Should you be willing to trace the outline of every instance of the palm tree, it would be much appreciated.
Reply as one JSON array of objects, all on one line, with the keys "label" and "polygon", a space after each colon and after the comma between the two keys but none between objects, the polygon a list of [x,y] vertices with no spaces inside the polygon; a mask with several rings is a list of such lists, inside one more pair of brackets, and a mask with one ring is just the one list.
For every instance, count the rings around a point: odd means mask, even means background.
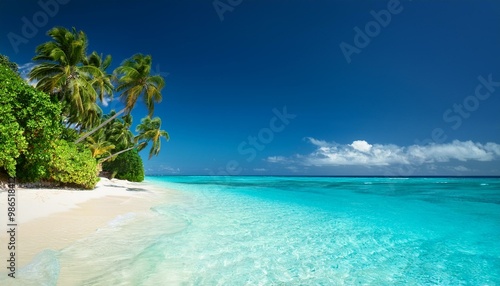
[{"label": "palm tree", "polygon": [[136,148],[139,152],[144,149],[151,140],[153,144],[149,153],[149,159],[151,159],[153,155],[158,155],[160,151],[161,147],[161,138],[164,137],[168,142],[169,138],[169,134],[165,131],[161,129],[161,120],[158,116],[152,119],[149,116],[142,119],[140,124],[138,125],[136,129],[139,133],[135,138],[136,144],[133,146],[120,151],[105,158],[100,161],[101,163],[116,156],[120,154]]},{"label": "palm tree", "polygon": [[130,129],[132,122],[132,116],[129,114],[122,117],[121,120],[115,120],[109,125],[109,128],[106,128],[107,132],[107,137],[109,141],[113,142],[118,149],[125,149],[131,147],[134,143],[134,136]]},{"label": "palm tree", "polygon": [[85,103],[84,108],[86,111],[84,116],[80,116],[79,112],[70,112],[67,116],[67,120],[71,125],[72,127],[77,128],[81,134],[82,130],[91,128],[95,126],[101,122],[102,110],[99,106],[95,101],[87,100]]},{"label": "palm tree", "polygon": [[147,142],[152,141],[152,146],[149,153],[149,159],[151,159],[153,155],[158,155],[160,151],[161,147],[161,137],[164,137],[168,142],[169,138],[169,134],[165,131],[161,129],[161,120],[158,116],[152,119],[149,116],[142,119],[140,124],[137,126],[137,130],[140,134],[136,137],[138,141],[142,140]]},{"label": "palm tree", "polygon": [[108,160],[128,151],[129,151],[133,149],[137,149],[139,152],[147,146],[147,142],[143,141],[145,142],[141,142],[135,145],[120,151],[113,154],[99,161],[99,164],[101,164]]},{"label": "palm tree", "polygon": [[[104,102],[108,98],[112,98],[114,87],[112,83],[112,75],[107,73],[106,69],[110,66],[112,59],[110,55],[105,56],[97,54],[94,50],[91,55],[84,59],[83,64],[87,66],[92,66],[99,69],[100,72],[94,73],[91,79],[92,86],[101,102]],[[81,129],[89,129],[95,126],[101,122],[102,111],[95,99],[91,100],[89,99],[86,103],[86,116],[81,119],[80,125]]]},{"label": "palm tree", "polygon": [[116,69],[115,73],[118,79],[118,85],[116,89],[118,92],[122,92],[120,96],[123,101],[124,101],[125,107],[110,118],[102,123],[98,126],[75,141],[75,143],[78,143],[115,118],[123,113],[129,114],[135,105],[139,97],[141,96],[148,109],[150,117],[153,115],[154,109],[154,103],[159,103],[162,99],[161,91],[165,84],[163,77],[159,75],[151,75],[151,71],[152,59],[150,55],[136,54],[131,58],[124,61],[121,66]]},{"label": "palm tree", "polygon": [[105,97],[112,97],[114,88],[112,82],[112,75],[107,73],[106,71],[110,66],[113,58],[109,55],[103,58],[103,54],[99,55],[95,51],[85,59],[84,64],[86,65],[93,66],[99,69],[101,73],[99,73],[93,77],[92,84],[101,102],[104,102]]},{"label": "palm tree", "polygon": [[29,74],[30,80],[36,81],[37,88],[55,97],[63,103],[63,114],[69,124],[81,124],[80,129],[84,126],[87,128],[95,123],[97,117],[102,113],[96,103],[97,96],[103,101],[105,95],[110,94],[112,87],[110,79],[105,70],[112,58],[108,56],[103,62],[95,52],[88,59],[86,53],[88,42],[84,31],[77,32],[75,28],[69,30],[63,27],[56,27],[49,30],[48,34],[53,40],[42,44],[35,49],[37,54],[32,60],[40,62]]},{"label": "palm tree", "polygon": [[91,136],[86,138],[88,145],[88,146],[91,151],[93,158],[98,158],[104,156],[108,156],[112,153],[110,152],[116,147],[111,142],[107,141],[105,135],[103,131],[95,133],[94,136]]}]

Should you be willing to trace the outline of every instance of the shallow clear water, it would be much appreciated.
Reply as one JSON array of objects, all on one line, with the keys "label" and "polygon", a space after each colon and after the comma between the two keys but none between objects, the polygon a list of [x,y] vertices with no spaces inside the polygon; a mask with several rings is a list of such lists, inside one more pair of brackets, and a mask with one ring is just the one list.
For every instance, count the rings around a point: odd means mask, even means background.
[{"label": "shallow clear water", "polygon": [[159,201],[150,215],[127,214],[117,218],[105,228],[61,251],[47,251],[40,254],[30,266],[23,269],[25,276],[47,281],[51,285],[61,270],[70,276],[65,284],[88,285],[500,285],[500,179],[472,178],[393,178],[209,177],[147,177],[150,182],[182,191],[182,199],[171,201]]}]

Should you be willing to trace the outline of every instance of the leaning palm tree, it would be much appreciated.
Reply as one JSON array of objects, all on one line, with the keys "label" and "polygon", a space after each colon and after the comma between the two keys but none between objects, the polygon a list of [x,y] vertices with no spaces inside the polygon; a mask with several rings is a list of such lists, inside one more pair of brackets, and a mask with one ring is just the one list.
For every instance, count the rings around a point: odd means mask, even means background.
[{"label": "leaning palm tree", "polygon": [[136,54],[131,58],[124,61],[121,66],[116,69],[115,73],[118,79],[118,84],[116,91],[121,92],[120,96],[126,106],[110,118],[102,123],[98,126],[75,141],[75,143],[78,143],[123,113],[130,114],[140,96],[148,108],[149,116],[152,116],[154,109],[154,104],[161,102],[162,98],[161,91],[165,84],[163,77],[159,75],[151,75],[151,71],[152,59],[150,55]]},{"label": "leaning palm tree", "polygon": [[[37,89],[41,90],[51,95],[59,100],[63,103],[63,115],[69,124],[77,124],[85,122],[85,125],[96,120],[89,120],[86,116],[94,116],[99,113],[95,105],[97,97],[103,99],[105,95],[109,93],[110,87],[112,90],[111,82],[104,79],[107,78],[105,71],[94,63],[103,61],[95,59],[99,56],[95,54],[91,62],[88,60],[86,53],[88,43],[86,35],[83,31],[69,30],[63,27],[56,27],[49,30],[48,34],[53,40],[39,45],[36,49],[36,55],[33,60],[40,63],[33,68],[29,74],[30,80],[35,81]],[[110,61],[109,55],[105,61]]]},{"label": "leaning palm tree", "polygon": [[99,106],[95,101],[87,100],[84,107],[86,111],[84,116],[79,116],[78,112],[70,112],[67,116],[68,122],[79,122],[77,123],[73,123],[73,128],[78,129],[79,133],[80,133],[84,130],[91,128],[95,126],[101,122],[102,110]]},{"label": "leaning palm tree", "polygon": [[161,147],[161,137],[164,137],[168,142],[169,138],[169,134],[165,131],[161,129],[161,120],[158,116],[152,119],[148,115],[148,117],[142,119],[140,124],[137,126],[137,130],[140,134],[136,137],[138,141],[152,142],[152,146],[149,153],[149,159],[151,159],[153,155],[158,155],[160,151]]},{"label": "leaning palm tree", "polygon": [[90,150],[93,158],[99,158],[104,156],[108,156],[112,153],[110,152],[116,147],[112,143],[106,140],[104,132],[99,132],[94,134],[94,136],[90,136],[86,138],[87,143]]},{"label": "leaning palm tree", "polygon": [[106,132],[108,140],[117,146],[118,149],[125,149],[130,147],[134,145],[134,136],[130,128],[132,124],[132,116],[130,114],[123,116],[120,120],[116,120],[110,124],[108,128],[106,128]]},{"label": "leaning palm tree", "polygon": [[149,116],[142,119],[140,124],[138,125],[136,129],[139,133],[135,138],[136,144],[133,146],[120,151],[105,158],[100,161],[101,163],[117,156],[118,155],[133,149],[137,149],[139,151],[143,150],[147,146],[150,141],[152,141],[152,146],[149,153],[149,159],[151,159],[153,155],[158,155],[160,151],[161,147],[161,138],[164,137],[168,142],[169,138],[169,134],[165,131],[161,129],[161,120],[158,116],[152,119]]}]

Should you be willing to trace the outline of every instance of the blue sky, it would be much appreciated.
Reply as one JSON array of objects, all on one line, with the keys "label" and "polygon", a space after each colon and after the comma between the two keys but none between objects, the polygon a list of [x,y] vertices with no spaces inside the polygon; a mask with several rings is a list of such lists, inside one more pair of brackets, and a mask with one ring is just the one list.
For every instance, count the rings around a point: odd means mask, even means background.
[{"label": "blue sky", "polygon": [[[142,154],[148,174],[325,175],[500,175],[500,1],[285,1],[110,1],[49,0],[33,1],[5,0],[0,2],[0,51],[21,65],[30,63],[36,46],[48,40],[45,32],[53,26],[75,27],[86,32],[90,41],[89,50],[113,55],[113,68],[135,53],[152,54],[155,72],[166,76],[167,85],[163,91],[164,101],[156,106],[155,114],[163,119],[163,128],[170,133],[171,141],[162,143],[161,155],[148,161],[146,151]],[[143,105],[139,103],[133,113],[136,124],[147,113]],[[121,109],[121,103],[114,99],[104,110]]]}]

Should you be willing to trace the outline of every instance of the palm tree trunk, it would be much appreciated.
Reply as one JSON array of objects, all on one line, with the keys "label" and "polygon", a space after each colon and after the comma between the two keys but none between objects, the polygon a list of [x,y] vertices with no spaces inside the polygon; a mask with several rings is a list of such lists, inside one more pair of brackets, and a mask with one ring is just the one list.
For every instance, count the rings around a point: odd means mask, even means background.
[{"label": "palm tree trunk", "polygon": [[124,108],[108,119],[92,130],[83,135],[74,142],[76,144],[80,142],[98,130],[120,115],[126,111],[126,108]]},{"label": "palm tree trunk", "polygon": [[100,165],[101,164],[111,158],[120,154],[128,151],[138,147],[138,145],[135,145],[131,147],[118,152],[107,157],[99,161]]}]

